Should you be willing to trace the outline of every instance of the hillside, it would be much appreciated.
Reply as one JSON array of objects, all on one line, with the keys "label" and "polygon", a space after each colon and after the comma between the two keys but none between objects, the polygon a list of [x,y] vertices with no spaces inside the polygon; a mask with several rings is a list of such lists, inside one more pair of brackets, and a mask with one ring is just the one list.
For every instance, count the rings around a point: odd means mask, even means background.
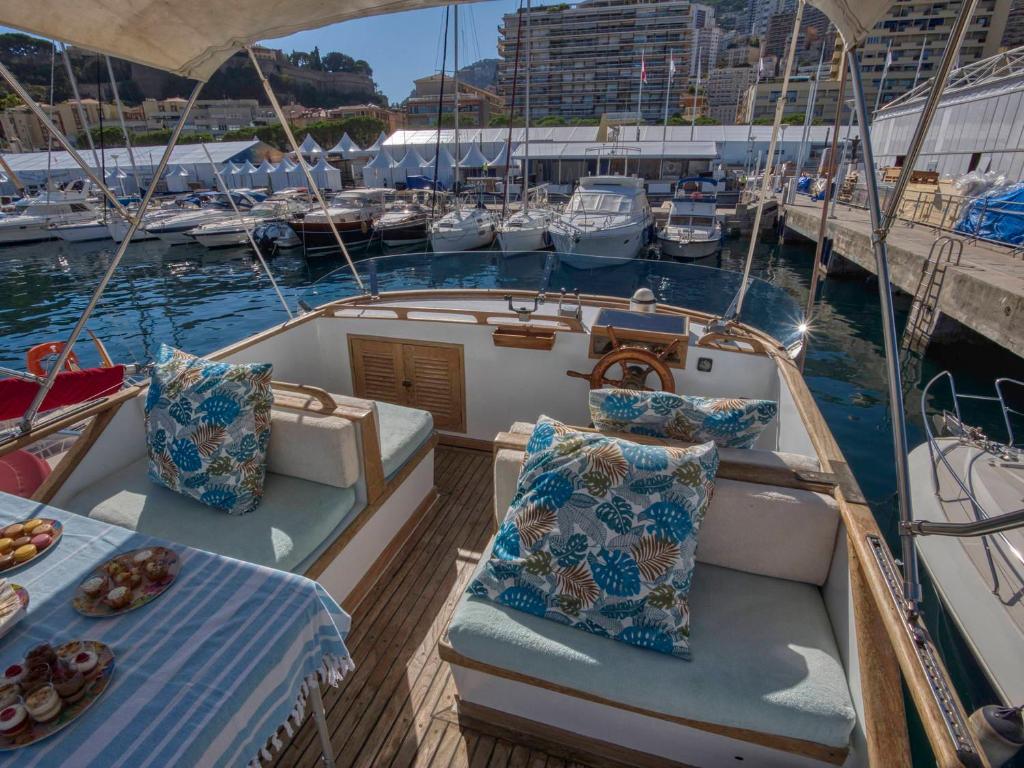
[{"label": "hillside", "polygon": [[489,58],[479,60],[459,69],[459,80],[474,86],[494,91],[496,89],[498,65],[500,60],[496,58]]}]

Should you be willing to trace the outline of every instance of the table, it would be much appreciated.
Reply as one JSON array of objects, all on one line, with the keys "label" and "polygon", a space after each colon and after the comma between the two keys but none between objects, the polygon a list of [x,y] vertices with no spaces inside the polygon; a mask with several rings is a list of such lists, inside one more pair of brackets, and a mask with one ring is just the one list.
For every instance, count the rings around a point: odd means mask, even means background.
[{"label": "table", "polygon": [[[6,577],[29,590],[28,615],[0,641],[0,669],[22,658],[27,650],[42,641],[55,645],[74,639],[100,640],[112,648],[116,667],[108,690],[76,722],[50,738],[14,752],[0,753],[0,764],[117,768],[259,765],[260,759],[268,759],[267,743],[282,725],[289,734],[301,723],[307,701],[323,715],[317,679],[334,686],[353,666],[344,642],[351,620],[320,585],[306,578],[168,542],[0,492],[0,526],[33,517],[54,517],[64,524],[63,537],[50,551]],[[118,552],[157,544],[176,550],[182,563],[176,582],[162,596],[140,609],[112,618],[86,618],[70,604],[77,585],[95,568]]]}]

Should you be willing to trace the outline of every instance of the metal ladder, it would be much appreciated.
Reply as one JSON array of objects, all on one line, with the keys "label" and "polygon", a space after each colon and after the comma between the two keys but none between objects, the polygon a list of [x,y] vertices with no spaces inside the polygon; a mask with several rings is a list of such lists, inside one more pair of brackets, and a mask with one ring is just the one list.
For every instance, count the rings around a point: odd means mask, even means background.
[{"label": "metal ladder", "polygon": [[901,341],[901,349],[905,352],[922,354],[930,341],[935,326],[938,304],[948,265],[959,266],[963,250],[963,241],[947,236],[941,236],[933,242],[916,289],[908,320]]}]

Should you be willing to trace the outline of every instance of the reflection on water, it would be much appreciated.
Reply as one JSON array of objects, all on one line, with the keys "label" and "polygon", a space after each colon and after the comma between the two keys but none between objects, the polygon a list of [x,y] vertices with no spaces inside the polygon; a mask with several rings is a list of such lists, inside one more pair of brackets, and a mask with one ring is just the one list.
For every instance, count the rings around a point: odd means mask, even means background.
[{"label": "reflection on water", "polygon": [[[216,251],[146,242],[131,246],[89,326],[105,343],[115,360],[148,361],[161,341],[203,354],[286,318],[266,276],[243,248]],[[828,281],[813,325],[805,372],[809,387],[892,545],[896,546],[895,486],[877,289],[873,280]],[[715,313],[724,312],[739,286],[739,273],[726,280],[705,268],[647,261],[604,269],[574,270],[543,253],[506,258],[493,251],[470,257],[406,254],[389,259],[375,270],[362,261],[359,272],[382,291],[414,287],[513,288],[536,290],[542,285],[551,293],[579,288],[627,297],[640,285],[650,286],[661,299]],[[0,254],[0,365],[24,368],[24,351],[37,342],[65,337],[113,254],[109,248],[55,242],[4,249]],[[766,281],[753,283],[743,317],[783,340],[794,331],[805,301],[813,248],[805,244],[759,245],[751,275]],[[989,343],[975,339],[967,343],[932,348],[918,367],[924,381],[945,367],[952,371],[962,392],[990,394],[996,376],[1024,377],[1024,362]],[[354,284],[338,258],[304,259],[299,252],[285,252],[271,261],[271,267],[291,307],[302,297],[313,304],[353,293]],[[968,709],[994,699],[930,588],[926,595],[926,612]],[[911,446],[924,441],[919,411],[920,381],[908,381],[907,406]],[[746,241],[731,241],[726,250],[708,265],[740,273],[747,248]],[[997,413],[991,409],[964,414],[1000,438],[1004,435]],[[78,352],[86,364],[96,363],[96,354],[85,344]],[[907,311],[899,307],[897,322],[901,328]],[[925,749],[916,738],[915,753]]]}]

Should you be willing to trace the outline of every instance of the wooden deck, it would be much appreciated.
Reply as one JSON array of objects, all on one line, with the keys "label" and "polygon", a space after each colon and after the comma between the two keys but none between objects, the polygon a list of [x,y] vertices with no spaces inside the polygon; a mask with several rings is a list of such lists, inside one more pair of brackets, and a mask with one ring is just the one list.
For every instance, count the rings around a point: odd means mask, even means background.
[{"label": "wooden deck", "polygon": [[[337,768],[353,766],[443,766],[569,768],[582,764],[459,725],[454,708],[455,690],[450,668],[439,658],[436,645],[492,531],[492,454],[440,446],[435,455],[435,477],[440,496],[437,505],[354,613],[348,646],[357,667],[337,688],[323,692]],[[276,766],[315,766],[320,764],[320,743],[310,717],[278,757]]]}]

